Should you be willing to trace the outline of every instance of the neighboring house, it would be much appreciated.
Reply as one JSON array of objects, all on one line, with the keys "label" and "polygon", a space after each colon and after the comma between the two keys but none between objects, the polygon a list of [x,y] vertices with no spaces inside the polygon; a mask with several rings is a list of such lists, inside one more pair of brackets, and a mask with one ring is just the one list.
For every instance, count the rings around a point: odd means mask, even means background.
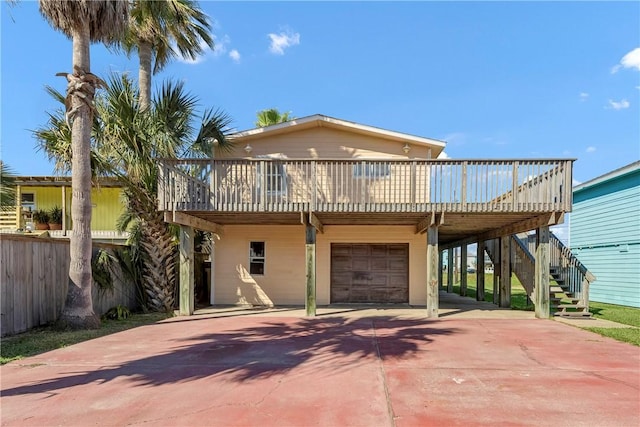
[{"label": "neighboring house", "polygon": [[[68,237],[69,232],[72,228],[71,211],[71,177],[39,176],[18,176],[15,180],[16,186],[16,197],[21,205],[7,209],[3,209],[0,224],[0,232],[24,232],[33,227],[33,213],[37,210],[49,210],[54,207],[60,207],[63,213],[62,230],[48,230],[51,237]],[[124,207],[121,201],[121,187],[116,180],[103,178],[99,181],[99,185],[92,189],[92,219],[91,223],[92,237],[97,240],[109,242],[122,242],[127,239],[128,234],[116,231],[116,221],[124,211]]]},{"label": "neighboring house", "polygon": [[[166,221],[181,225],[181,313],[193,313],[193,273],[190,269],[194,227],[218,234],[213,255],[210,303],[242,305],[306,305],[309,316],[315,314],[315,305],[342,303],[400,303],[427,307],[428,316],[437,316],[438,284],[442,274],[442,251],[463,245],[466,261],[466,245],[499,238],[505,254],[509,254],[509,236],[563,222],[563,214],[571,209],[572,160],[436,160],[445,147],[445,142],[318,115],[233,134],[234,150],[221,158],[165,160],[160,164],[159,210],[164,212]],[[502,305],[510,302],[509,262],[502,262],[504,287]],[[543,233],[543,249],[548,247]]]},{"label": "neighboring house", "polygon": [[595,301],[635,307],[640,307],[640,160],[581,184],[573,188],[574,207],[570,217],[570,243],[572,251],[581,262],[596,276],[596,281],[590,286],[590,300]]}]

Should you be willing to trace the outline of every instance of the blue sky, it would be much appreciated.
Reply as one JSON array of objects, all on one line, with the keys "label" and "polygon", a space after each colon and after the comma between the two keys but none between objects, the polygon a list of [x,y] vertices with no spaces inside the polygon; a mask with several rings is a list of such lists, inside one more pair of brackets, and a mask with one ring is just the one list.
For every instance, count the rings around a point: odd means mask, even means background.
[{"label": "blue sky", "polygon": [[[202,107],[218,107],[230,114],[238,131],[252,127],[258,110],[275,107],[299,117],[318,113],[383,128],[448,141],[446,152],[450,158],[576,158],[574,180],[580,183],[640,159],[640,2],[354,2],[204,2],[200,3],[213,22],[217,48],[194,63],[174,62],[153,80],[158,85],[165,79],[184,80],[187,89],[200,98]],[[54,168],[38,150],[30,130],[46,124],[46,112],[57,106],[44,91],[45,84],[64,91],[67,82],[54,74],[71,69],[71,42],[44,22],[34,1],[23,1],[10,8],[2,1],[1,54],[1,158],[20,175],[51,175]],[[92,47],[92,72],[106,78],[110,72],[129,72],[137,78],[137,62],[96,45]]]}]

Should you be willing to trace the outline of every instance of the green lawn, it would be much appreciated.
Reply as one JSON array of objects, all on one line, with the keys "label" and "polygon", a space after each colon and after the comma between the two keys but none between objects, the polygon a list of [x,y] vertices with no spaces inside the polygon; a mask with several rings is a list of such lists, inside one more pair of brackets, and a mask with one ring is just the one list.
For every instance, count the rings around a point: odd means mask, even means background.
[{"label": "green lawn", "polygon": [[[631,326],[628,328],[596,328],[584,327],[584,329],[624,342],[630,343],[640,347],[640,309],[630,307],[594,302],[590,302],[589,307],[592,314],[596,318],[607,320]],[[511,309],[524,310],[530,311],[534,310],[533,304],[528,300],[524,289],[517,278],[513,275],[511,284],[512,286],[512,291]],[[467,274],[467,297],[475,299],[476,291],[476,274]],[[492,283],[493,285],[493,274],[485,274],[485,301],[493,302]],[[460,294],[460,286],[459,282],[453,285],[454,293]],[[445,283],[447,279],[446,274],[443,278]]]},{"label": "green lawn", "polygon": [[103,320],[100,329],[94,330],[68,331],[58,331],[50,327],[41,327],[16,335],[2,338],[0,345],[0,364],[5,364],[11,361],[42,353],[106,335],[159,321],[168,318],[167,314],[161,313],[148,313],[146,314],[132,314],[129,318],[121,320]]},{"label": "green lawn", "polygon": [[[532,311],[534,310],[533,304],[529,301],[528,301],[526,293],[519,280],[514,276],[512,276],[511,283],[511,308],[519,310]],[[477,289],[476,274],[467,274],[467,289],[466,296],[475,299]],[[493,294],[492,290],[493,284],[493,274],[485,273],[485,296],[484,300],[488,302],[493,302]],[[460,295],[460,282],[454,284],[453,289],[456,294]],[[447,279],[446,276],[442,278],[445,284]]]}]

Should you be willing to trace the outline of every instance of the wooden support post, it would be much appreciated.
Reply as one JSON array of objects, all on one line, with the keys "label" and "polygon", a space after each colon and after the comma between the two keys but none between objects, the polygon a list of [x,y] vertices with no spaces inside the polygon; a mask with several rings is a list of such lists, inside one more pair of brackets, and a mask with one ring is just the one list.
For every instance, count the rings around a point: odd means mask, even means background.
[{"label": "wooden support post", "polygon": [[465,244],[461,246],[460,274],[461,276],[460,283],[460,296],[466,296],[467,294],[467,245]]},{"label": "wooden support post", "polygon": [[494,241],[492,246],[494,251],[495,251],[493,269],[494,273],[492,287],[493,303],[497,305],[499,302],[499,287],[500,267],[501,263],[500,262],[500,245],[498,239],[493,239]]},{"label": "wooden support post", "polygon": [[438,250],[438,288],[441,289],[443,288],[443,251]]},{"label": "wooden support post", "polygon": [[448,253],[447,277],[447,290],[448,294],[453,292],[454,262],[454,252],[453,248],[449,248],[447,253]]},{"label": "wooden support post", "polygon": [[194,311],[194,230],[192,227],[180,225],[180,262],[179,266],[180,272],[180,276],[179,315],[192,315]]},{"label": "wooden support post", "polygon": [[477,278],[476,283],[477,283],[476,290],[476,301],[484,301],[485,297],[485,264],[484,262],[485,258],[484,254],[485,242],[480,240],[477,245],[476,266],[476,274]]},{"label": "wooden support post", "polygon": [[511,283],[510,260],[510,236],[508,235],[500,237],[500,284],[499,307],[511,308]]},{"label": "wooden support post", "polygon": [[15,229],[22,229],[27,226],[25,222],[24,227],[23,226],[22,201],[21,186],[17,184],[15,194],[15,218],[16,222],[15,225]]},{"label": "wooden support post", "polygon": [[307,316],[316,316],[316,233],[316,228],[310,224],[306,226],[306,243],[305,247],[306,261],[306,304],[305,304]]},{"label": "wooden support post", "polygon": [[210,255],[210,278],[209,276],[210,284],[210,304],[213,305],[215,304],[215,273],[216,269],[215,258],[215,236],[212,236]]},{"label": "wooden support post", "polygon": [[426,304],[427,308],[427,317],[434,318],[438,318],[439,298],[438,275],[437,269],[438,263],[438,229],[436,225],[432,225],[427,230],[427,300]]},{"label": "wooden support post", "polygon": [[544,226],[536,229],[537,244],[535,254],[535,275],[534,284],[535,316],[538,318],[549,318],[550,314],[550,252],[550,247],[549,243],[550,239],[549,226]]},{"label": "wooden support post", "polygon": [[67,234],[68,225],[67,220],[67,197],[66,186],[62,186],[62,203],[61,207],[62,211],[62,232],[63,236],[66,236]]}]

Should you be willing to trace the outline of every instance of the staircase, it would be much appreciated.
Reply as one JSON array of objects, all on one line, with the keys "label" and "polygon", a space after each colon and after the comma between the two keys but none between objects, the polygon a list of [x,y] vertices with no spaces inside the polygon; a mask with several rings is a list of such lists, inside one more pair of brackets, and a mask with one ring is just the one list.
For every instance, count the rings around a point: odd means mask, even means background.
[{"label": "staircase", "polygon": [[[591,273],[587,269],[556,236],[550,233],[550,263],[549,270],[552,281],[550,285],[550,306],[553,316],[570,317],[591,317],[589,310],[589,284],[595,280],[595,276]],[[535,273],[535,257],[531,254],[535,252],[535,235],[511,235],[511,270],[522,284],[529,298],[533,300]],[[493,262],[496,263],[497,243],[487,241],[486,250]]]}]

